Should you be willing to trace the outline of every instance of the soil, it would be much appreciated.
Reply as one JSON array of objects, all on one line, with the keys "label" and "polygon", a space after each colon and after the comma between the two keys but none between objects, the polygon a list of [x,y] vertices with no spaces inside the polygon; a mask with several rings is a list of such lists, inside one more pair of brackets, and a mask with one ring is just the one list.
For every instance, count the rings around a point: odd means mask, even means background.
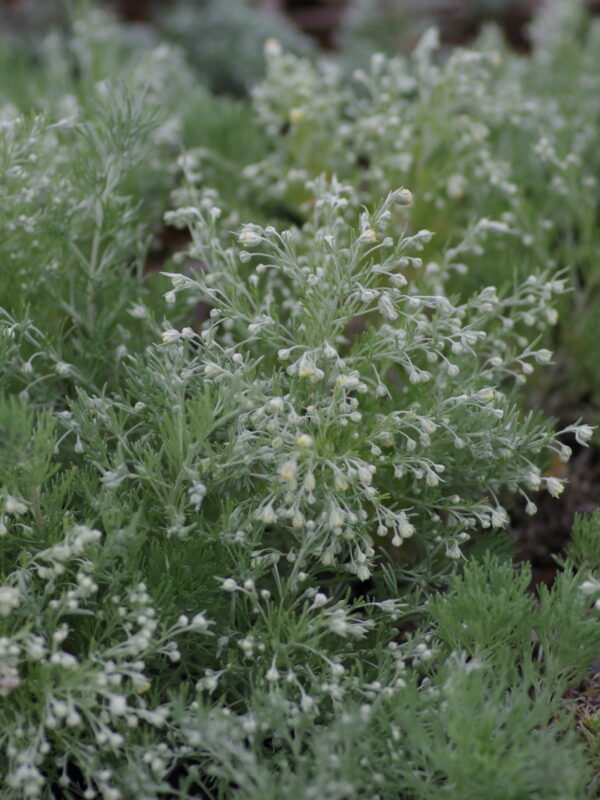
[{"label": "soil", "polygon": [[516,561],[530,561],[532,569],[533,584],[544,583],[551,586],[558,568],[554,557],[563,553],[569,541],[569,534],[576,514],[590,514],[600,507],[600,448],[593,445],[587,448],[578,445],[573,439],[564,442],[573,448],[573,456],[567,465],[556,460],[547,474],[555,477],[566,478],[568,482],[563,495],[557,499],[552,497],[546,492],[541,492],[534,500],[538,508],[538,513],[532,516],[526,515],[524,502],[520,503],[511,513],[511,532],[517,542],[519,554]]}]

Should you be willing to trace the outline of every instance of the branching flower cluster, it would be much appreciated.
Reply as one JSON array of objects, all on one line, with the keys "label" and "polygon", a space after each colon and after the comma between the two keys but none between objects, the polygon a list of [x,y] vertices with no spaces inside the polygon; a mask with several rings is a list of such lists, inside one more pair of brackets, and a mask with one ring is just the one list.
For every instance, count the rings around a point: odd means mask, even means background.
[{"label": "branching flower cluster", "polygon": [[[344,218],[349,187],[321,180],[310,187],[315,194],[313,217],[300,232],[246,224],[237,236],[238,247],[224,247],[215,228],[219,214],[198,212],[191,224],[193,257],[210,264],[210,271],[189,277],[172,274],[173,292],[191,291],[211,303],[211,315],[185,368],[184,382],[200,374],[217,389],[235,384],[242,402],[235,423],[236,442],[229,454],[202,460],[203,482],[221,486],[239,470],[253,476],[258,487],[245,508],[241,497],[237,512],[297,541],[288,554],[304,569],[307,557],[317,555],[326,567],[341,561],[363,580],[368,578],[376,546],[387,541],[398,547],[417,531],[438,542],[452,558],[460,557],[460,543],[469,539],[473,528],[504,527],[508,518],[500,499],[506,488],[524,493],[545,488],[557,497],[563,488],[559,479],[541,477],[539,455],[549,448],[569,456],[543,423],[523,419],[511,395],[511,383],[521,384],[537,363],[549,363],[552,353],[533,344],[540,331],[555,319],[553,299],[564,291],[564,281],[532,276],[509,297],[502,298],[489,286],[465,304],[453,305],[435,286],[416,255],[433,236],[427,231],[405,236],[401,209],[411,200],[407,190],[392,191],[374,214],[362,213],[355,227]],[[193,331],[167,329],[162,336],[167,347],[190,351]]]}]

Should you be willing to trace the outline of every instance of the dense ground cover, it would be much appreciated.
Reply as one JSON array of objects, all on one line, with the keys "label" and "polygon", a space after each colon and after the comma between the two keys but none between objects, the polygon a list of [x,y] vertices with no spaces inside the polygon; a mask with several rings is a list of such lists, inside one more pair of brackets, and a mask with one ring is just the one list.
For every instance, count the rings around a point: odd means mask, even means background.
[{"label": "dense ground cover", "polygon": [[[320,798],[579,798],[593,793],[595,720],[587,714],[588,745],[576,728],[571,698],[600,651],[600,514],[578,517],[553,587],[532,592],[529,566],[515,567],[511,516],[533,516],[547,497],[559,507],[571,451],[590,445],[598,409],[595,320],[598,309],[598,153],[600,29],[575,4],[556,3],[537,19],[531,58],[516,57],[489,31],[472,49],[445,53],[429,31],[408,59],[376,55],[360,67],[344,52],[335,61],[291,54],[272,38],[266,41],[266,73],[247,99],[216,96],[214,75],[177,45],[89,8],[25,39],[3,36],[0,90],[0,553],[0,798]],[[560,390],[564,408],[560,422],[547,417],[548,396]],[[163,23],[175,43],[186,18],[182,11]]]}]

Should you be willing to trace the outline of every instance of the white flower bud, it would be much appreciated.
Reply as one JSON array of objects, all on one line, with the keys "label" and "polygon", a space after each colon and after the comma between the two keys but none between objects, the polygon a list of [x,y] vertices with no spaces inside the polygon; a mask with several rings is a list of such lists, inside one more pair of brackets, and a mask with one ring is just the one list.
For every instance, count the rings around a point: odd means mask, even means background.
[{"label": "white flower bud", "polygon": [[367,243],[373,243],[377,241],[377,231],[372,228],[366,228],[359,237],[359,241]]},{"label": "white flower bud", "polygon": [[305,477],[303,484],[304,488],[307,492],[313,492],[316,486],[315,476],[312,472],[308,472]]},{"label": "white flower bud", "polygon": [[451,559],[456,560],[460,559],[462,554],[459,546],[456,541],[452,541],[446,544],[446,556]]},{"label": "white flower bud", "polygon": [[559,497],[564,491],[564,483],[559,478],[549,477],[545,479],[545,483],[547,491],[555,498]]},{"label": "white flower bud", "polygon": [[178,341],[181,336],[180,332],[174,329],[167,329],[161,333],[161,338],[162,342],[166,344],[170,344]]},{"label": "white flower bud", "polygon": [[586,446],[592,438],[594,430],[592,426],[583,424],[585,425],[580,425],[575,428],[575,438],[577,442],[581,445]]},{"label": "white flower bud", "polygon": [[329,516],[329,524],[331,528],[338,528],[342,526],[344,522],[344,514],[342,510],[338,508],[331,509]]},{"label": "white flower bud", "polygon": [[392,301],[387,293],[383,292],[380,296],[378,302],[378,308],[381,314],[387,319],[393,321],[398,318],[398,313],[396,310]]},{"label": "white flower bud", "polygon": [[245,247],[251,247],[261,242],[262,238],[259,227],[251,224],[250,224],[243,227],[238,236],[238,243],[242,244]]},{"label": "white flower bud", "polygon": [[414,535],[415,529],[405,513],[401,512],[398,516],[397,523],[397,530],[400,537],[404,539],[409,538]]},{"label": "white flower bud", "polygon": [[208,629],[210,623],[208,621],[202,613],[197,613],[193,618],[191,623],[194,629],[201,631],[204,631]]},{"label": "white flower bud", "polygon": [[321,592],[317,592],[314,597],[311,606],[312,609],[317,609],[322,607],[328,602],[329,598],[325,594]]},{"label": "white flower bud", "polygon": [[270,411],[276,413],[283,411],[284,407],[284,401],[282,397],[272,397],[266,404],[266,408]]},{"label": "white flower bud", "polygon": [[16,588],[8,586],[0,586],[0,616],[8,616],[12,610],[18,606],[20,601],[19,597],[19,593]]},{"label": "white flower bud", "polygon": [[279,476],[284,480],[292,483],[295,479],[297,474],[297,464],[295,459],[289,459],[282,464],[281,464],[278,470]]},{"label": "white flower bud", "polygon": [[583,582],[579,587],[581,592],[587,595],[591,595],[600,591],[600,583],[595,580],[591,579]]},{"label": "white flower bud", "polygon": [[502,528],[506,526],[508,522],[508,517],[505,509],[501,507],[496,507],[498,508],[493,509],[491,515],[491,521],[492,527],[497,528]]},{"label": "white flower bud", "polygon": [[58,375],[65,376],[69,375],[72,369],[72,365],[62,361],[55,364],[55,369]]},{"label": "white flower bud", "polygon": [[110,709],[111,713],[117,716],[120,716],[126,713],[127,709],[127,702],[125,697],[121,695],[112,695],[110,699]]},{"label": "white flower bud", "polygon": [[6,495],[4,505],[4,509],[7,514],[18,515],[23,514],[27,512],[27,506],[22,502],[18,500],[14,497],[10,495]]},{"label": "white flower bud", "polygon": [[335,348],[326,342],[323,348],[322,352],[325,359],[330,360],[334,360],[338,358],[338,354]]},{"label": "white flower bud", "polygon": [[260,509],[257,515],[258,519],[265,524],[269,524],[273,523],[278,519],[271,504],[268,504]]},{"label": "white flower bud", "polygon": [[372,483],[372,470],[368,466],[362,465],[357,470],[358,477],[363,485],[368,486]]},{"label": "white flower bud", "polygon": [[407,206],[412,205],[413,201],[413,196],[410,190],[403,187],[392,192],[390,196],[393,201],[402,206]]},{"label": "white flower bud", "polygon": [[298,362],[297,367],[297,371],[298,377],[305,378],[315,377],[317,374],[316,366],[311,358],[307,354],[303,354]]},{"label": "white flower bud", "polygon": [[535,359],[538,364],[545,365],[549,364],[551,360],[552,356],[552,352],[547,349],[539,349],[534,355]]}]

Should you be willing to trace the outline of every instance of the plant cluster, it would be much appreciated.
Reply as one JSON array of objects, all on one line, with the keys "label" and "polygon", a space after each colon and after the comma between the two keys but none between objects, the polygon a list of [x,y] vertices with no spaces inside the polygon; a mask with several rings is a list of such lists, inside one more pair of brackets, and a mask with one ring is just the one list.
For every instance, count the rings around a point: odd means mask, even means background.
[{"label": "plant cluster", "polygon": [[[595,132],[600,122],[597,85],[600,26],[586,16],[579,2],[550,4],[532,27],[533,53],[527,57],[512,54],[492,30],[471,49],[456,49],[444,58],[435,28],[425,33],[410,56],[387,57],[376,52],[366,66],[348,73],[343,61],[318,63],[289,54],[273,43],[266,46],[267,78],[254,90],[254,107],[271,145],[267,159],[247,167],[243,175],[252,182],[255,192],[303,219],[311,202],[305,184],[324,172],[354,185],[359,202],[372,207],[383,193],[403,185],[410,188],[415,198],[410,220],[415,231],[425,226],[437,234],[427,254],[432,270],[449,258],[456,262],[457,277],[448,291],[470,292],[491,282],[502,286],[516,274],[520,279],[536,268],[569,267],[572,297],[563,307],[568,321],[561,343],[572,366],[573,395],[584,393],[591,373],[594,387],[599,383],[593,356],[591,321],[598,313],[598,272],[596,268],[600,245],[597,233],[599,163]],[[486,255],[484,270],[477,266],[484,247]]]},{"label": "plant cluster", "polygon": [[247,0],[202,0],[194,2],[187,0],[178,0],[174,3],[165,4],[166,8],[157,17],[158,23],[166,35],[184,49],[191,65],[199,72],[210,87],[216,90],[236,94],[247,94],[264,73],[264,62],[262,51],[265,40],[275,37],[287,50],[306,55],[314,51],[311,41],[294,28],[284,17]]},{"label": "plant cluster", "polygon": [[[423,176],[395,160],[413,145],[409,135],[390,156],[392,99],[406,114],[406,126],[422,144],[442,133],[416,97],[427,83],[451,121],[465,103],[465,129],[491,125],[492,104],[471,99],[489,59],[461,54],[438,66],[428,35],[414,57],[417,70],[375,58],[372,93],[343,80],[335,69],[297,61],[269,43],[270,71],[254,99],[267,136],[252,128],[247,107],[197,86],[182,54],[91,9],[45,37],[35,64],[24,49],[17,82],[0,84],[0,221],[6,233],[0,245],[0,628],[0,799],[118,800],[187,797],[311,800],[457,798],[584,798],[591,771],[561,698],[583,676],[600,648],[600,515],[579,519],[554,587],[532,595],[530,570],[511,564],[510,507],[519,496],[533,515],[541,491],[559,500],[565,484],[547,468],[572,456],[564,436],[585,447],[594,435],[592,426],[575,420],[558,432],[544,414],[526,410],[525,387],[530,376],[553,360],[547,340],[569,287],[560,250],[551,264],[544,237],[529,246],[498,209],[515,196],[525,209],[531,187],[510,172],[454,205],[450,193],[427,196]],[[460,168],[471,181],[499,157],[486,136],[443,150],[454,160],[448,168],[434,147],[422,162],[437,193]],[[462,282],[466,266],[480,275],[500,262],[512,271],[512,239],[543,254],[508,286]],[[385,134],[377,138],[375,121],[351,144],[387,85],[376,115]],[[169,237],[186,245],[164,264]],[[506,84],[518,89],[521,79],[507,66]],[[349,130],[330,136],[342,116]]]}]

